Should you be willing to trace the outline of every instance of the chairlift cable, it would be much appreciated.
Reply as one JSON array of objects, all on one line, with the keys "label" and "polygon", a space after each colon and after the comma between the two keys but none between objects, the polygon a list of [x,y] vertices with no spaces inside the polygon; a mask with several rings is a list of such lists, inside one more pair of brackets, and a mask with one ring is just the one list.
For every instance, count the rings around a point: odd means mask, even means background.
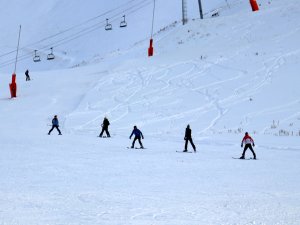
[{"label": "chairlift cable", "polygon": [[[78,35],[74,37],[74,34],[71,35],[66,38],[64,38],[60,40],[47,45],[39,49],[42,50],[47,49],[51,46],[55,47],[60,46],[64,44],[68,43],[85,35],[99,29],[99,25],[101,23],[103,23],[103,20],[102,22],[95,24],[90,27],[84,29],[76,33],[75,32],[75,36],[77,33]],[[120,14],[124,14],[126,11],[128,16],[129,15],[132,14],[143,8],[147,6],[152,2],[150,1],[142,1],[143,5],[142,5],[135,9],[134,10],[132,9],[133,7],[128,8],[122,11],[122,13],[115,14],[115,15],[110,18],[116,18],[112,20],[112,22],[116,21],[119,17]],[[22,61],[27,59],[30,58],[31,54],[32,53],[28,54],[25,54],[20,57],[19,61]],[[12,59],[5,61],[0,64],[1,67],[9,65],[12,63]],[[100,27],[104,27],[104,25],[100,26]],[[24,47],[20,49],[24,49],[26,47]],[[130,10],[128,13],[127,10]],[[1,58],[3,56],[1,55],[0,55]],[[136,7],[138,5],[137,3]]]},{"label": "chairlift cable", "polygon": [[[22,50],[23,50],[29,47],[36,45],[45,41],[49,39],[51,39],[67,32],[84,25],[90,22],[106,15],[122,8],[133,2],[138,1],[136,0],[131,0],[113,9],[107,11],[103,13],[89,19],[81,23],[70,27],[62,31],[44,38],[40,39],[40,40],[29,44],[19,49]],[[7,52],[0,55],[0,58],[13,53],[17,51],[16,50],[12,50],[12,51]],[[135,6],[140,4],[144,2],[145,1],[140,1],[142,2],[135,3],[137,4],[130,7],[135,7]]]},{"label": "chairlift cable", "polygon": [[[92,32],[99,29],[99,26],[96,25],[91,28],[88,29],[91,29],[85,32],[80,31],[74,35],[79,34],[76,36],[72,35],[67,38],[62,39],[56,43],[50,44],[50,46],[57,47],[74,40],[79,38]],[[127,15],[129,15],[148,5],[152,2],[148,2],[150,3],[144,4],[144,5],[140,7],[135,10],[131,10],[133,11],[127,13]],[[110,21],[114,22],[118,20],[119,14],[117,14],[110,18],[116,18]],[[105,27],[105,25],[103,25],[100,27]],[[103,22],[104,24],[104,21]]]},{"label": "chairlift cable", "polygon": [[[78,38],[94,31],[99,29],[99,27],[104,27],[104,21],[101,22],[96,24],[95,24],[90,27],[84,29],[80,31],[65,38],[62,38],[61,40],[53,42],[44,46],[45,47],[40,48],[40,50],[44,50],[47,49],[52,46],[53,47],[61,46],[62,45]],[[120,13],[114,15],[110,18],[116,18],[112,20],[112,22],[116,21],[120,14],[124,14],[126,11],[127,13],[127,15],[128,15],[132,14],[141,9],[145,7],[150,4],[150,2],[146,2],[146,4],[144,0],[143,5],[142,5],[135,9],[134,9],[131,7],[124,10]],[[10,59],[1,63],[0,66],[6,66],[11,64],[12,60]],[[27,59],[23,56],[27,56],[27,58],[30,58],[31,53],[29,54],[24,55],[21,57],[23,61],[24,60]],[[100,26],[98,25],[102,23],[102,25]],[[78,35],[76,36],[74,38],[74,35]],[[128,13],[127,11],[130,10]]]},{"label": "chairlift cable", "polygon": [[[99,29],[101,27],[105,27],[106,23],[107,22],[102,21],[101,24],[102,24],[101,26],[98,24],[94,24],[94,25],[90,27],[80,31],[67,37],[53,43],[49,44],[46,46],[41,49],[46,49],[50,47],[50,46],[57,47],[68,42],[72,40],[78,39],[78,38],[94,31]],[[127,15],[129,15],[133,13],[150,4],[150,2],[149,2],[145,4],[136,9],[127,12]],[[120,14],[115,14],[114,16],[113,14],[111,21],[113,22],[118,20]],[[130,7],[129,10],[131,9]]]}]

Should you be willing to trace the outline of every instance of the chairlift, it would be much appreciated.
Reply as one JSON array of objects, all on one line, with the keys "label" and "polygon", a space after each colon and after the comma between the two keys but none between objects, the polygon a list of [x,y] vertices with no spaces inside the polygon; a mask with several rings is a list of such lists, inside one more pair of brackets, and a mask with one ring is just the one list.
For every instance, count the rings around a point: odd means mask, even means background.
[{"label": "chairlift", "polygon": [[105,30],[110,31],[108,30],[112,30],[112,26],[109,22],[108,24],[108,19],[106,19],[106,23]]},{"label": "chairlift", "polygon": [[53,47],[50,48],[51,52],[51,53],[47,55],[47,60],[53,60],[55,57],[53,53]]},{"label": "chairlift", "polygon": [[120,22],[120,28],[123,28],[127,26],[126,20],[125,19],[125,15],[123,16],[124,20]]},{"label": "chairlift", "polygon": [[41,60],[39,55],[37,55],[37,50],[34,50],[35,53],[34,54],[33,61],[36,62],[40,62]]}]

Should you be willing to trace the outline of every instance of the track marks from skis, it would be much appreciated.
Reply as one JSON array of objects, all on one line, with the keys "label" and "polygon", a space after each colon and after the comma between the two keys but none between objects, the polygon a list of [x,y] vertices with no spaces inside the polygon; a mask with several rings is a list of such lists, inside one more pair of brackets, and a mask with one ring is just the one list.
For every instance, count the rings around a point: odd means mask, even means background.
[{"label": "track marks from skis", "polygon": [[[217,125],[231,108],[246,101],[251,96],[257,95],[264,86],[268,85],[273,75],[285,62],[284,58],[279,57],[268,58],[256,72],[255,79],[248,82],[244,82],[245,78],[249,75],[246,69],[241,70],[228,65],[224,66],[226,62],[243,53],[239,51],[230,57],[224,57],[213,60],[200,59],[191,61],[182,61],[178,63],[149,68],[145,67],[138,68],[126,71],[108,71],[108,74],[99,78],[97,85],[82,99],[80,105],[87,107],[79,107],[72,113],[74,117],[84,114],[88,115],[84,123],[76,125],[76,130],[98,130],[104,116],[108,116],[111,120],[120,130],[127,129],[134,124],[146,126],[164,123],[164,127],[163,133],[168,133],[170,129],[174,129],[174,124],[185,126],[187,122],[193,122],[200,124],[201,134],[216,129]],[[233,83],[241,83],[239,87],[233,86]],[[246,117],[251,119],[251,114]],[[186,122],[185,118],[191,118]]]},{"label": "track marks from skis", "polygon": [[[140,114],[135,118],[139,121],[132,121],[132,123],[138,123],[143,125],[167,122],[166,130],[173,126],[175,120],[182,120],[187,116],[194,120],[199,120],[199,114],[204,114],[213,112],[215,115],[204,129],[205,130],[212,128],[222,116],[226,113],[226,109],[221,106],[217,94],[217,90],[213,90],[213,95],[209,91],[235,79],[240,79],[241,74],[235,75],[231,75],[225,79],[221,76],[215,76],[213,69],[216,64],[201,62],[203,61],[187,61],[148,70],[144,68],[130,71],[114,72],[104,78],[100,78],[97,85],[85,96],[80,104],[89,106],[82,110],[73,111],[73,116],[85,113],[98,115],[77,126],[75,130],[90,129],[98,129],[99,125],[105,115],[111,117],[113,123],[120,122],[121,124],[120,129],[127,127],[123,120],[130,114]],[[195,97],[200,100],[200,105],[189,99]],[[203,86],[197,87],[197,83],[203,84]],[[97,99],[91,97],[94,95],[99,96]],[[185,121],[180,122],[185,124]]]}]

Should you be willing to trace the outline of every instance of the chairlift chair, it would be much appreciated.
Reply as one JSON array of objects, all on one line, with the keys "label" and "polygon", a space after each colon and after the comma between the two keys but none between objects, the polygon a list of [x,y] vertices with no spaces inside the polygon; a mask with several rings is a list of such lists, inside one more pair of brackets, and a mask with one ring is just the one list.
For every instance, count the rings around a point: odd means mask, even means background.
[{"label": "chairlift chair", "polygon": [[34,54],[33,61],[36,62],[40,62],[41,60],[39,55],[37,55],[37,50],[34,50],[35,53]]},{"label": "chairlift chair", "polygon": [[108,30],[112,30],[112,26],[109,22],[108,24],[108,19],[106,19],[106,23],[105,30],[110,31]]},{"label": "chairlift chair", "polygon": [[51,53],[47,55],[47,60],[53,60],[55,57],[53,53],[53,47],[50,48],[51,52]]},{"label": "chairlift chair", "polygon": [[125,19],[125,15],[123,16],[124,20],[120,22],[120,28],[123,28],[127,26],[126,20]]}]

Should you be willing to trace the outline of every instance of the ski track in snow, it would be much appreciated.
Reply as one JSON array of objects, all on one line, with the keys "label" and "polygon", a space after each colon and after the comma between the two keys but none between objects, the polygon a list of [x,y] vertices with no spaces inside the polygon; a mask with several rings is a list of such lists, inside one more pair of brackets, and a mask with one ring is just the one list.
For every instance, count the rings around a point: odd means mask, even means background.
[{"label": "ski track in snow", "polygon": [[[103,94],[103,88],[111,85],[120,87],[118,89],[108,93],[114,103],[111,108],[105,109],[101,108],[101,102],[88,102],[88,109],[96,112],[99,107],[99,115],[93,118],[81,125],[76,127],[77,130],[86,129],[96,122],[100,124],[104,115],[118,115],[111,119],[114,122],[125,120],[129,113],[141,104],[149,109],[154,108],[159,108],[158,102],[160,98],[155,99],[155,95],[166,96],[171,96],[178,88],[182,90],[189,89],[196,94],[199,94],[206,98],[206,102],[203,106],[190,109],[183,110],[179,113],[171,115],[166,114],[156,119],[147,119],[139,123],[144,124],[156,123],[160,121],[169,121],[169,123],[188,115],[194,115],[197,113],[216,113],[215,117],[211,119],[207,126],[202,129],[201,133],[205,133],[209,130],[214,130],[214,127],[222,118],[231,107],[243,101],[243,97],[253,96],[259,93],[264,86],[269,84],[273,73],[279,69],[284,63],[284,56],[280,56],[275,58],[271,58],[264,62],[262,67],[255,72],[257,74],[265,74],[265,76],[255,76],[258,81],[244,84],[243,86],[235,89],[232,93],[227,96],[219,97],[218,90],[236,80],[244,79],[246,71],[241,71],[236,75],[236,68],[227,67],[223,69],[233,71],[232,76],[225,78],[215,77],[217,81],[212,81],[199,87],[195,87],[192,80],[210,76],[209,80],[213,77],[205,73],[216,66],[222,67],[219,59],[214,63],[203,60],[182,62],[153,69],[148,72],[146,69],[138,70],[140,69],[121,72],[109,73],[109,79],[101,78],[92,90],[97,89],[101,97]],[[177,104],[175,99],[169,103],[171,107]],[[157,90],[152,90],[147,87],[154,87],[157,82]],[[199,71],[199,65],[204,65],[203,69]],[[246,118],[251,118],[252,114],[247,114]],[[75,110],[72,115],[79,113]],[[226,60],[230,59],[222,59],[222,63]],[[126,93],[130,89],[130,94]],[[85,104],[81,102],[77,105]],[[214,92],[213,96],[210,92]],[[82,101],[87,97],[83,97]]]}]

